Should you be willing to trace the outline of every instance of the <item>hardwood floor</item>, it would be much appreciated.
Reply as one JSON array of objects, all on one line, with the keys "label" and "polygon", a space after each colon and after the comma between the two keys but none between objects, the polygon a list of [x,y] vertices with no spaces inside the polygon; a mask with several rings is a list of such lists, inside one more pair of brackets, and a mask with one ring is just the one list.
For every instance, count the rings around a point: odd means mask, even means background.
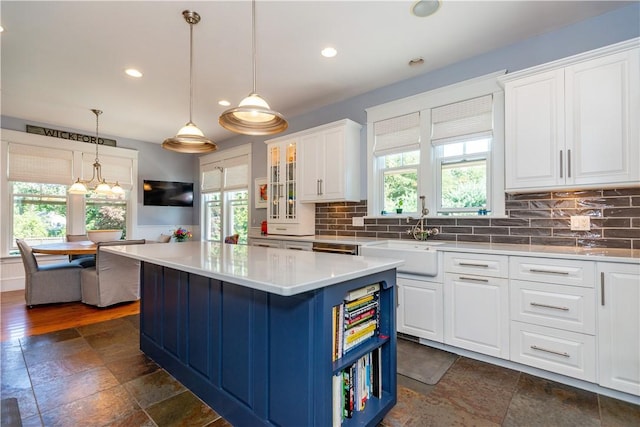
[{"label": "hardwood floor", "polygon": [[24,290],[0,292],[0,341],[5,341],[33,335],[39,335],[59,330],[77,327],[139,313],[140,307],[140,301],[120,304],[105,308],[100,308],[77,302],[36,306],[30,309],[25,306]]}]

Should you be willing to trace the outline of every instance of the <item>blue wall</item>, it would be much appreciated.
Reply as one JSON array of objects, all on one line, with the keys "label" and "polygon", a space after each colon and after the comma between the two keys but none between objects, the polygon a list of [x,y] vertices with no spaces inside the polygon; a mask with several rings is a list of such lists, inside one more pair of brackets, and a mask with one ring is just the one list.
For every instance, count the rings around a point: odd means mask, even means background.
[{"label": "blue wall", "polygon": [[[399,82],[299,116],[289,118],[289,128],[285,134],[295,132],[345,118],[349,118],[362,124],[366,123],[366,108],[417,94],[503,69],[512,72],[640,36],[640,3],[635,3],[582,22],[511,45],[404,81]],[[197,182],[198,163],[196,156],[187,156],[162,150],[155,144],[118,137],[111,137],[118,140],[118,146],[139,149],[139,173],[140,183],[145,179],[161,179]],[[138,220],[139,225],[199,224],[198,208],[171,208],[145,207],[141,205],[142,195],[138,194],[140,202]],[[248,143],[252,143],[252,179],[266,176],[266,146],[262,138],[239,136],[218,143],[220,150]],[[1,127],[24,132],[26,121],[2,116]],[[254,209],[252,213],[252,225],[256,227],[266,216],[266,209]],[[38,125],[60,128],[50,124],[32,123]],[[365,148],[365,133],[363,129],[362,141]]]}]

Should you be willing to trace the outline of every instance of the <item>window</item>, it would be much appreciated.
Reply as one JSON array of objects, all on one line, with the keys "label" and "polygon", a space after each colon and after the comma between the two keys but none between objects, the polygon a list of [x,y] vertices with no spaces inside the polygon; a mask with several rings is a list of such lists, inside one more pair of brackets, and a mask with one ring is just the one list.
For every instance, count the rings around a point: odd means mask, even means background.
[{"label": "window", "polygon": [[381,198],[382,202],[380,211],[386,212],[396,212],[396,209],[402,209],[404,213],[418,212],[418,190],[420,171],[420,152],[419,148],[420,136],[420,113],[413,113],[374,123],[374,130],[375,134],[374,153],[376,168],[380,181]]},{"label": "window", "polygon": [[491,138],[481,138],[468,141],[454,142],[436,147],[436,152],[438,176],[437,195],[437,212],[444,215],[457,214],[476,214],[479,209],[485,209],[490,205],[489,200],[488,181]]},{"label": "window", "polygon": [[382,165],[381,169],[383,182],[383,189],[384,211],[391,212],[399,208],[406,213],[413,212],[417,212],[418,188],[419,151],[411,151],[395,154],[391,154],[380,158]]},{"label": "window", "polygon": [[90,193],[86,199],[86,206],[85,225],[87,230],[102,229],[123,229],[123,238],[126,238],[126,232],[127,204],[126,200],[106,198],[94,193]]},{"label": "window", "polygon": [[368,109],[368,215],[395,214],[398,207],[402,207],[402,214],[414,215],[420,211],[420,197],[424,196],[430,215],[477,215],[485,211],[494,215],[504,215],[504,95],[496,80],[501,73],[490,75]]},{"label": "window", "polygon": [[15,238],[24,238],[32,245],[44,242],[59,242],[65,239],[66,234],[80,234],[91,228],[119,228],[131,230],[136,207],[135,185],[137,174],[137,151],[113,147],[101,147],[101,160],[107,180],[118,180],[125,191],[125,200],[116,200],[92,195],[84,196],[66,194],[75,177],[91,175],[92,165],[86,161],[95,148],[92,144],[70,141],[3,129],[3,138],[0,153],[2,170],[7,172],[0,181],[0,189],[3,201],[0,207],[3,216],[9,219],[2,228],[2,254],[17,254]]},{"label": "window", "polygon": [[67,199],[66,194],[67,186],[58,184],[50,184],[23,182],[12,182],[11,187],[13,212],[12,213],[13,235],[11,240],[15,246],[15,239],[24,239],[31,245],[45,243],[62,242],[66,235]]},{"label": "window", "polygon": [[202,207],[203,239],[223,243],[225,236],[239,234],[238,243],[247,244],[248,240],[249,217],[250,145],[201,157],[201,181]]}]

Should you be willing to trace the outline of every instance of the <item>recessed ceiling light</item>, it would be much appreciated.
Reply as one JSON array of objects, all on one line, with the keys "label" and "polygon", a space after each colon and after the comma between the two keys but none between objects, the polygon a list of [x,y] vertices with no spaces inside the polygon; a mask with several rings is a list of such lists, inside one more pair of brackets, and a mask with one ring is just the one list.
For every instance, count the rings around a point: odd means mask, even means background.
[{"label": "recessed ceiling light", "polygon": [[321,52],[322,56],[329,58],[335,57],[337,55],[337,51],[335,48],[331,47],[325,47]]},{"label": "recessed ceiling light", "polygon": [[143,75],[139,70],[131,68],[125,70],[125,73],[130,76],[136,78],[141,78]]},{"label": "recessed ceiling light", "polygon": [[412,6],[411,11],[415,16],[420,17],[426,17],[431,15],[435,13],[439,8],[440,4],[440,0],[419,0]]},{"label": "recessed ceiling light", "polygon": [[219,105],[224,106],[226,107],[231,105],[229,101],[227,100],[220,100],[218,103]]}]

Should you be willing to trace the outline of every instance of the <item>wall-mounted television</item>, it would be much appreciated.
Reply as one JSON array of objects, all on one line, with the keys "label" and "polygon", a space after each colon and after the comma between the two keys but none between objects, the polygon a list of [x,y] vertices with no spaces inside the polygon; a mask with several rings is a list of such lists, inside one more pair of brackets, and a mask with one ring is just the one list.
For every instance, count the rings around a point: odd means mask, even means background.
[{"label": "wall-mounted television", "polygon": [[144,205],[149,206],[172,206],[193,207],[194,189],[193,183],[149,180],[144,180],[143,185]]}]

